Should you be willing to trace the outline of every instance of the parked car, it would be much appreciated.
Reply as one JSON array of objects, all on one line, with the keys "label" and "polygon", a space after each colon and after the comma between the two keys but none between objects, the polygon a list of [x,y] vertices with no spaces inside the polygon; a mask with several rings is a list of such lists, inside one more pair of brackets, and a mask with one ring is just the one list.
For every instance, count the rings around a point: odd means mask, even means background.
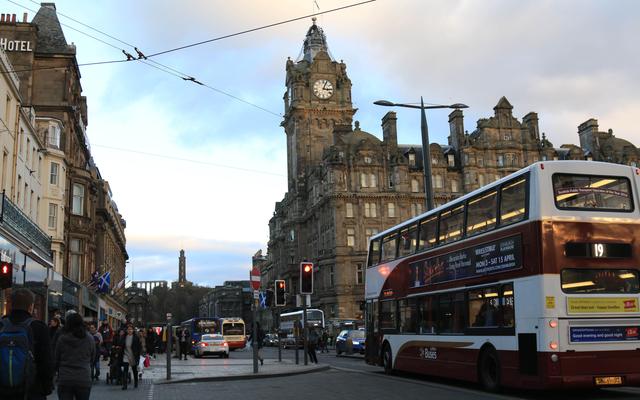
[{"label": "parked car", "polygon": [[301,338],[297,338],[291,335],[288,336],[283,338],[282,339],[282,347],[286,349],[290,348],[294,348],[295,350],[296,346],[301,349],[303,346],[303,339]]},{"label": "parked car", "polygon": [[263,340],[263,346],[267,347],[271,346],[275,346],[277,347],[279,343],[279,339],[277,335],[275,334],[266,334]]},{"label": "parked car", "polygon": [[361,329],[357,330],[343,330],[336,338],[335,344],[336,350],[337,355],[344,353],[350,354],[355,353],[365,354],[365,331]]},{"label": "parked car", "polygon": [[195,349],[195,357],[199,358],[209,354],[218,355],[222,358],[229,358],[229,347],[223,336],[219,334],[204,334],[199,342],[197,342]]}]

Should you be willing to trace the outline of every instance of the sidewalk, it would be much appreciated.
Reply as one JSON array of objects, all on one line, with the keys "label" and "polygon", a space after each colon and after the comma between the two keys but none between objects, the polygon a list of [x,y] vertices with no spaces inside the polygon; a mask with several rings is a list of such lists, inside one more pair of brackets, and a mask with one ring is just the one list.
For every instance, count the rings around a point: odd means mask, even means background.
[{"label": "sidewalk", "polygon": [[[188,360],[179,360],[174,357],[171,361],[171,380],[166,380],[166,355],[158,355],[157,359],[151,359],[151,366],[143,371],[143,380],[151,381],[155,384],[161,384],[208,381],[233,380],[278,377],[321,371],[329,369],[329,364],[310,364],[305,366],[302,361],[297,366],[294,361],[283,359],[282,363],[274,359],[264,359],[264,365],[258,365],[259,370],[258,374],[253,374],[253,359],[234,359],[231,352],[231,357],[227,359],[212,357],[196,359],[190,356]],[[102,362],[101,369],[108,372],[107,362]]]}]

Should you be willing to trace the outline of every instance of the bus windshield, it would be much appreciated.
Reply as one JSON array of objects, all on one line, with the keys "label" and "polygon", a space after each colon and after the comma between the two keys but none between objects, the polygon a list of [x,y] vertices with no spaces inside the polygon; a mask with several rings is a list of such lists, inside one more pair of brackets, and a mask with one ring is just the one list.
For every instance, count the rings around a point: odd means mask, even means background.
[{"label": "bus windshield", "polygon": [[244,324],[242,323],[223,323],[223,335],[243,335],[245,334],[244,329]]},{"label": "bus windshield", "polygon": [[553,174],[553,186],[556,205],[560,209],[567,209],[612,210],[629,212],[633,210],[630,183],[627,178],[619,177],[609,177],[593,175],[559,174]]},{"label": "bus windshield", "polygon": [[191,333],[204,333],[204,334],[217,332],[216,331],[216,323],[214,320],[200,319],[198,320],[197,320],[193,329],[194,331]]}]

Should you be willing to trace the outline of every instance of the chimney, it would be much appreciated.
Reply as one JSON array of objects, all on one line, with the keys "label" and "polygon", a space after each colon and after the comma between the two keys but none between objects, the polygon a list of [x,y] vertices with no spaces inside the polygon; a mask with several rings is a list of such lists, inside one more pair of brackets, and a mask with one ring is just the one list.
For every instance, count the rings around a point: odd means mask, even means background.
[{"label": "chimney", "polygon": [[534,112],[530,112],[523,117],[523,123],[527,128],[529,133],[529,137],[533,140],[540,140],[539,132],[538,115]]},{"label": "chimney", "polygon": [[21,22],[26,23],[28,22],[28,15],[25,11],[25,13],[23,13],[23,21]]},{"label": "chimney", "polygon": [[4,23],[5,21],[5,14],[1,14],[0,17],[0,23]]},{"label": "chimney", "polygon": [[15,23],[16,21],[16,14],[12,14],[12,21],[10,22]]},{"label": "chimney", "polygon": [[462,146],[464,142],[464,118],[462,110],[456,109],[449,114],[450,135],[449,138],[449,144],[458,152]]},{"label": "chimney", "polygon": [[388,146],[391,151],[395,150],[397,147],[397,121],[396,112],[390,111],[382,118],[383,142]]},{"label": "chimney", "polygon": [[580,143],[580,147],[584,150],[590,151],[594,156],[594,161],[599,153],[598,126],[598,122],[595,118],[591,118],[578,126],[578,131]]}]

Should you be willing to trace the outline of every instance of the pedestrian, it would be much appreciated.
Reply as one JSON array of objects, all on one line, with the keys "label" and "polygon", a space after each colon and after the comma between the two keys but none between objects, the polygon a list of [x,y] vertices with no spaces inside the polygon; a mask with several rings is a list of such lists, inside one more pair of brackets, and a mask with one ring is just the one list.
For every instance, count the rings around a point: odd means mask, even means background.
[{"label": "pedestrian", "polygon": [[[57,329],[51,341],[52,352],[55,352],[56,345],[58,340],[60,336],[63,332],[63,329],[58,329]],[[64,319],[61,319],[61,328],[63,328],[66,324],[66,319],[71,315],[75,313],[76,313],[76,311],[72,309],[70,309],[65,312],[65,316]]]},{"label": "pedestrian", "polygon": [[100,360],[101,356],[100,352],[103,345],[103,339],[101,333],[97,331],[96,323],[91,323],[89,326],[89,332],[93,338],[95,342],[96,346],[96,353],[95,358],[92,364],[92,381],[94,378],[97,382],[99,380],[100,372]]},{"label": "pedestrian", "polygon": [[134,388],[138,388],[138,366],[141,353],[141,345],[139,337],[135,334],[133,325],[129,324],[126,329],[126,335],[120,337],[119,341],[120,349],[119,360],[122,367],[122,390],[127,390],[129,367],[131,367],[134,380]]},{"label": "pedestrian", "polygon": [[318,333],[315,329],[311,329],[309,332],[309,339],[307,345],[307,351],[309,356],[310,362],[316,363],[317,364],[318,362],[316,352],[316,347],[318,343],[319,337]]},{"label": "pedestrian", "polygon": [[54,316],[50,319],[49,324],[49,336],[51,340],[55,337],[56,333],[60,328],[61,330],[61,322],[59,317]]},{"label": "pedestrian", "polygon": [[139,329],[137,332],[138,337],[141,343],[141,354],[145,355],[147,354],[146,341],[146,333],[144,329]]},{"label": "pedestrian", "polygon": [[[51,343],[47,324],[32,317],[35,299],[34,295],[28,288],[12,289],[11,298],[11,312],[0,320],[0,352],[4,353],[4,349],[11,345],[13,354],[17,356],[19,351],[28,357],[30,356],[35,368],[28,369],[25,381],[10,387],[1,387],[2,399],[13,400],[23,399],[36,400],[42,400],[53,391],[53,365]],[[0,376],[3,380],[14,370],[21,367],[17,357],[0,357]]]},{"label": "pedestrian", "polygon": [[326,330],[324,330],[322,331],[321,340],[321,352],[324,353],[326,352],[327,353],[329,352],[328,347],[328,342],[329,338],[328,334]]},{"label": "pedestrian", "polygon": [[55,351],[55,369],[58,377],[57,381],[58,385],[57,391],[59,400],[88,400],[90,396],[92,381],[92,365],[95,361],[96,357],[96,344],[94,338],[87,331],[82,317],[78,313],[74,313],[65,318],[66,322],[58,341]]},{"label": "pedestrian", "polygon": [[179,348],[180,346],[179,358],[182,359],[183,354],[184,356],[184,360],[187,360],[188,349],[190,341],[190,337],[189,332],[187,328],[183,328],[182,330],[181,328],[179,335],[178,334],[179,340]]},{"label": "pedestrian", "polygon": [[155,358],[156,336],[155,332],[153,328],[149,328],[147,331],[145,341],[146,339],[146,350],[148,355]]},{"label": "pedestrian", "polygon": [[103,342],[103,350],[102,352],[103,356],[103,360],[107,360],[110,353],[114,338],[114,334],[113,330],[107,320],[103,318],[99,331],[102,336]]},{"label": "pedestrian", "polygon": [[264,344],[264,340],[265,334],[263,330],[262,330],[259,322],[256,322],[257,332],[256,337],[258,352],[258,358],[262,366],[264,363],[263,353],[262,349]]}]

